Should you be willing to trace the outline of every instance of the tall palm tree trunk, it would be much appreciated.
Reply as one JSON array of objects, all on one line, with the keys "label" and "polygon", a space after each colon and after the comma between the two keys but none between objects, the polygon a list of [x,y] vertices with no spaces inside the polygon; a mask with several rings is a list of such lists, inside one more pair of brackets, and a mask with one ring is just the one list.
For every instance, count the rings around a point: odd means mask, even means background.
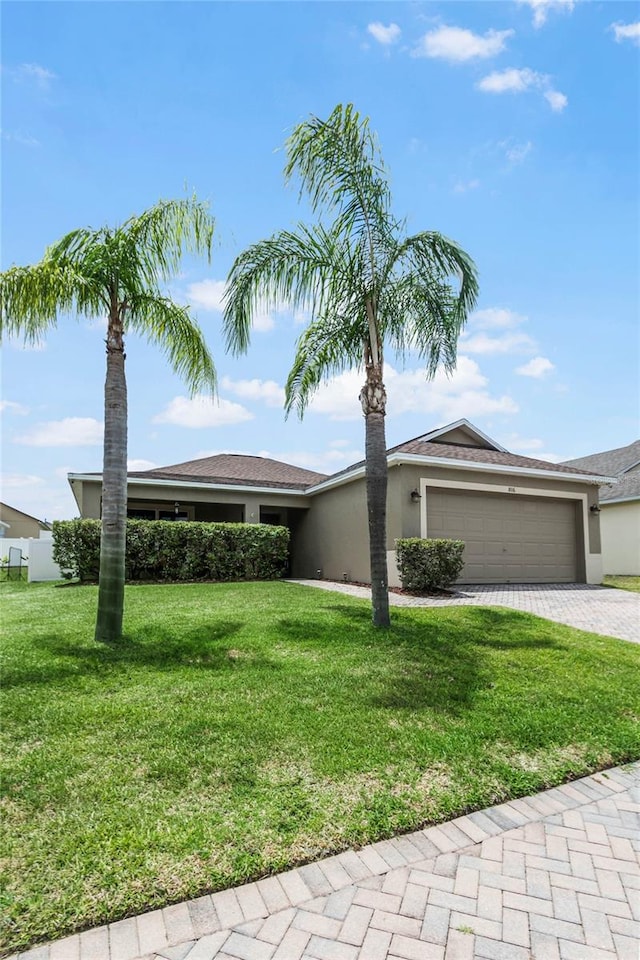
[{"label": "tall palm tree trunk", "polygon": [[385,429],[386,393],[382,379],[382,365],[367,364],[367,380],[359,396],[365,417],[366,489],[368,516],[371,583],[372,587],[372,619],[375,627],[390,627],[386,541],[387,466]]},{"label": "tall palm tree trunk", "polygon": [[123,331],[123,318],[125,307],[116,304],[111,309],[106,343],[107,361],[105,392],[104,455],[102,490],[102,520],[98,604],[95,641],[111,643],[121,640],[124,599],[127,485],[127,396]]}]

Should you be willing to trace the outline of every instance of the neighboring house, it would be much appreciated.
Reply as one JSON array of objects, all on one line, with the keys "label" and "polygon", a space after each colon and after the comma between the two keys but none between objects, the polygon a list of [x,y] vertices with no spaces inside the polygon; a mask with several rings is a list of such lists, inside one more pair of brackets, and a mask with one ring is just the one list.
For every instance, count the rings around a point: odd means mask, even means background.
[{"label": "neighboring house", "polygon": [[51,531],[51,525],[4,503],[0,502],[0,536],[15,538],[39,538],[42,531]]},{"label": "neighboring house", "polygon": [[584,457],[566,461],[566,465],[618,478],[616,485],[604,485],[600,491],[602,553],[604,574],[640,575],[640,439],[627,446]]},{"label": "neighboring house", "polygon": [[[389,449],[389,472],[387,525],[390,584],[398,584],[395,562],[395,539],[402,537],[453,537],[466,541],[465,565],[460,582],[600,582],[602,577],[597,487],[613,478],[510,453],[466,420],[461,420]],[[291,568],[293,576],[370,581],[364,461],[328,476],[265,458],[223,454],[194,461],[128,474],[128,513],[130,517],[208,521],[282,523],[291,530]],[[82,517],[100,517],[101,474],[70,473],[69,480]]]}]

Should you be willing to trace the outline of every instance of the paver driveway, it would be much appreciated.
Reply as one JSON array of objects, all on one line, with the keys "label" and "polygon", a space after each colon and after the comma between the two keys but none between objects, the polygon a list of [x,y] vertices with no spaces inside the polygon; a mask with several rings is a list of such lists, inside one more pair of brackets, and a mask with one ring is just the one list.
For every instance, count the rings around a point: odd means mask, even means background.
[{"label": "paver driveway", "polygon": [[345,853],[243,886],[110,924],[22,954],[24,960],[281,960],[599,960],[637,960],[640,937],[640,763],[626,768],[616,768],[528,798],[516,800],[411,834]]},{"label": "paver driveway", "polygon": [[[564,584],[522,585],[508,584],[504,585],[466,585],[456,588],[451,597],[443,598],[419,597],[390,593],[390,604],[398,606],[424,606],[431,607],[457,605],[505,606],[528,612],[587,631],[640,643],[640,594],[612,588],[580,584]],[[370,588],[337,582],[316,580],[298,580],[294,582],[314,587],[342,592],[354,596],[370,598]]]}]

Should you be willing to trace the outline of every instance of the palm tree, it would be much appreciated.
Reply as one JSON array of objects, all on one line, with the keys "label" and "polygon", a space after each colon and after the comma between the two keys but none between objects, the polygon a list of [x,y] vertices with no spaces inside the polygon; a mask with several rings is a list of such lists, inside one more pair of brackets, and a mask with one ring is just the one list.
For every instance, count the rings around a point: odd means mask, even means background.
[{"label": "palm tree", "polygon": [[83,228],[73,231],[48,248],[41,262],[27,267],[13,267],[0,275],[0,334],[23,337],[28,343],[38,341],[50,327],[56,326],[59,314],[73,313],[79,318],[107,316],[102,519],[98,604],[95,639],[106,643],[121,640],[124,594],[127,480],[127,392],[125,374],[125,333],[135,331],[162,348],[171,365],[193,391],[204,388],[215,390],[215,368],[201,331],[186,307],[176,304],[161,292],[160,283],[175,277],[183,252],[205,253],[210,257],[214,223],[206,205],[193,198],[161,202],[115,228]]},{"label": "palm tree", "polygon": [[375,626],[389,626],[388,581],[386,554],[386,506],[387,472],[385,429],[384,347],[388,344],[399,356],[413,350],[425,361],[427,377],[432,377],[441,363],[450,372],[455,366],[458,335],[478,295],[476,268],[470,257],[455,243],[434,231],[406,237],[403,223],[392,215],[388,182],[375,136],[352,105],[338,105],[326,121],[313,117],[297,126],[286,144],[285,179],[298,175],[301,195],[307,194],[314,212],[332,214],[330,223],[300,224],[295,231],[282,231],[249,247],[236,259],[229,275],[224,322],[228,346],[238,354],[248,348],[252,316],[261,301],[269,306],[308,310],[312,318],[297,343],[295,358],[286,386],[285,407],[287,414],[295,407],[301,418],[316,388],[329,377],[354,366],[364,370],[365,382],[359,396],[365,420],[366,479],[373,614]]}]

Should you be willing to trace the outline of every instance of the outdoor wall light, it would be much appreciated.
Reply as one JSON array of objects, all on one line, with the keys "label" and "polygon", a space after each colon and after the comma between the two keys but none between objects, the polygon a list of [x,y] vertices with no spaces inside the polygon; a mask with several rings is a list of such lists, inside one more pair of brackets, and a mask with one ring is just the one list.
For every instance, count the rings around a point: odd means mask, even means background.
[{"label": "outdoor wall light", "polygon": [[596,504],[592,504],[590,508],[590,512],[595,514],[599,514],[601,511],[600,505]]},{"label": "outdoor wall light", "polygon": [[419,503],[421,499],[421,494],[417,488],[412,490],[410,494],[410,498],[412,503]]},{"label": "outdoor wall light", "polygon": [[178,502],[174,502],[174,512],[176,516],[178,516],[180,509],[180,503]]}]

